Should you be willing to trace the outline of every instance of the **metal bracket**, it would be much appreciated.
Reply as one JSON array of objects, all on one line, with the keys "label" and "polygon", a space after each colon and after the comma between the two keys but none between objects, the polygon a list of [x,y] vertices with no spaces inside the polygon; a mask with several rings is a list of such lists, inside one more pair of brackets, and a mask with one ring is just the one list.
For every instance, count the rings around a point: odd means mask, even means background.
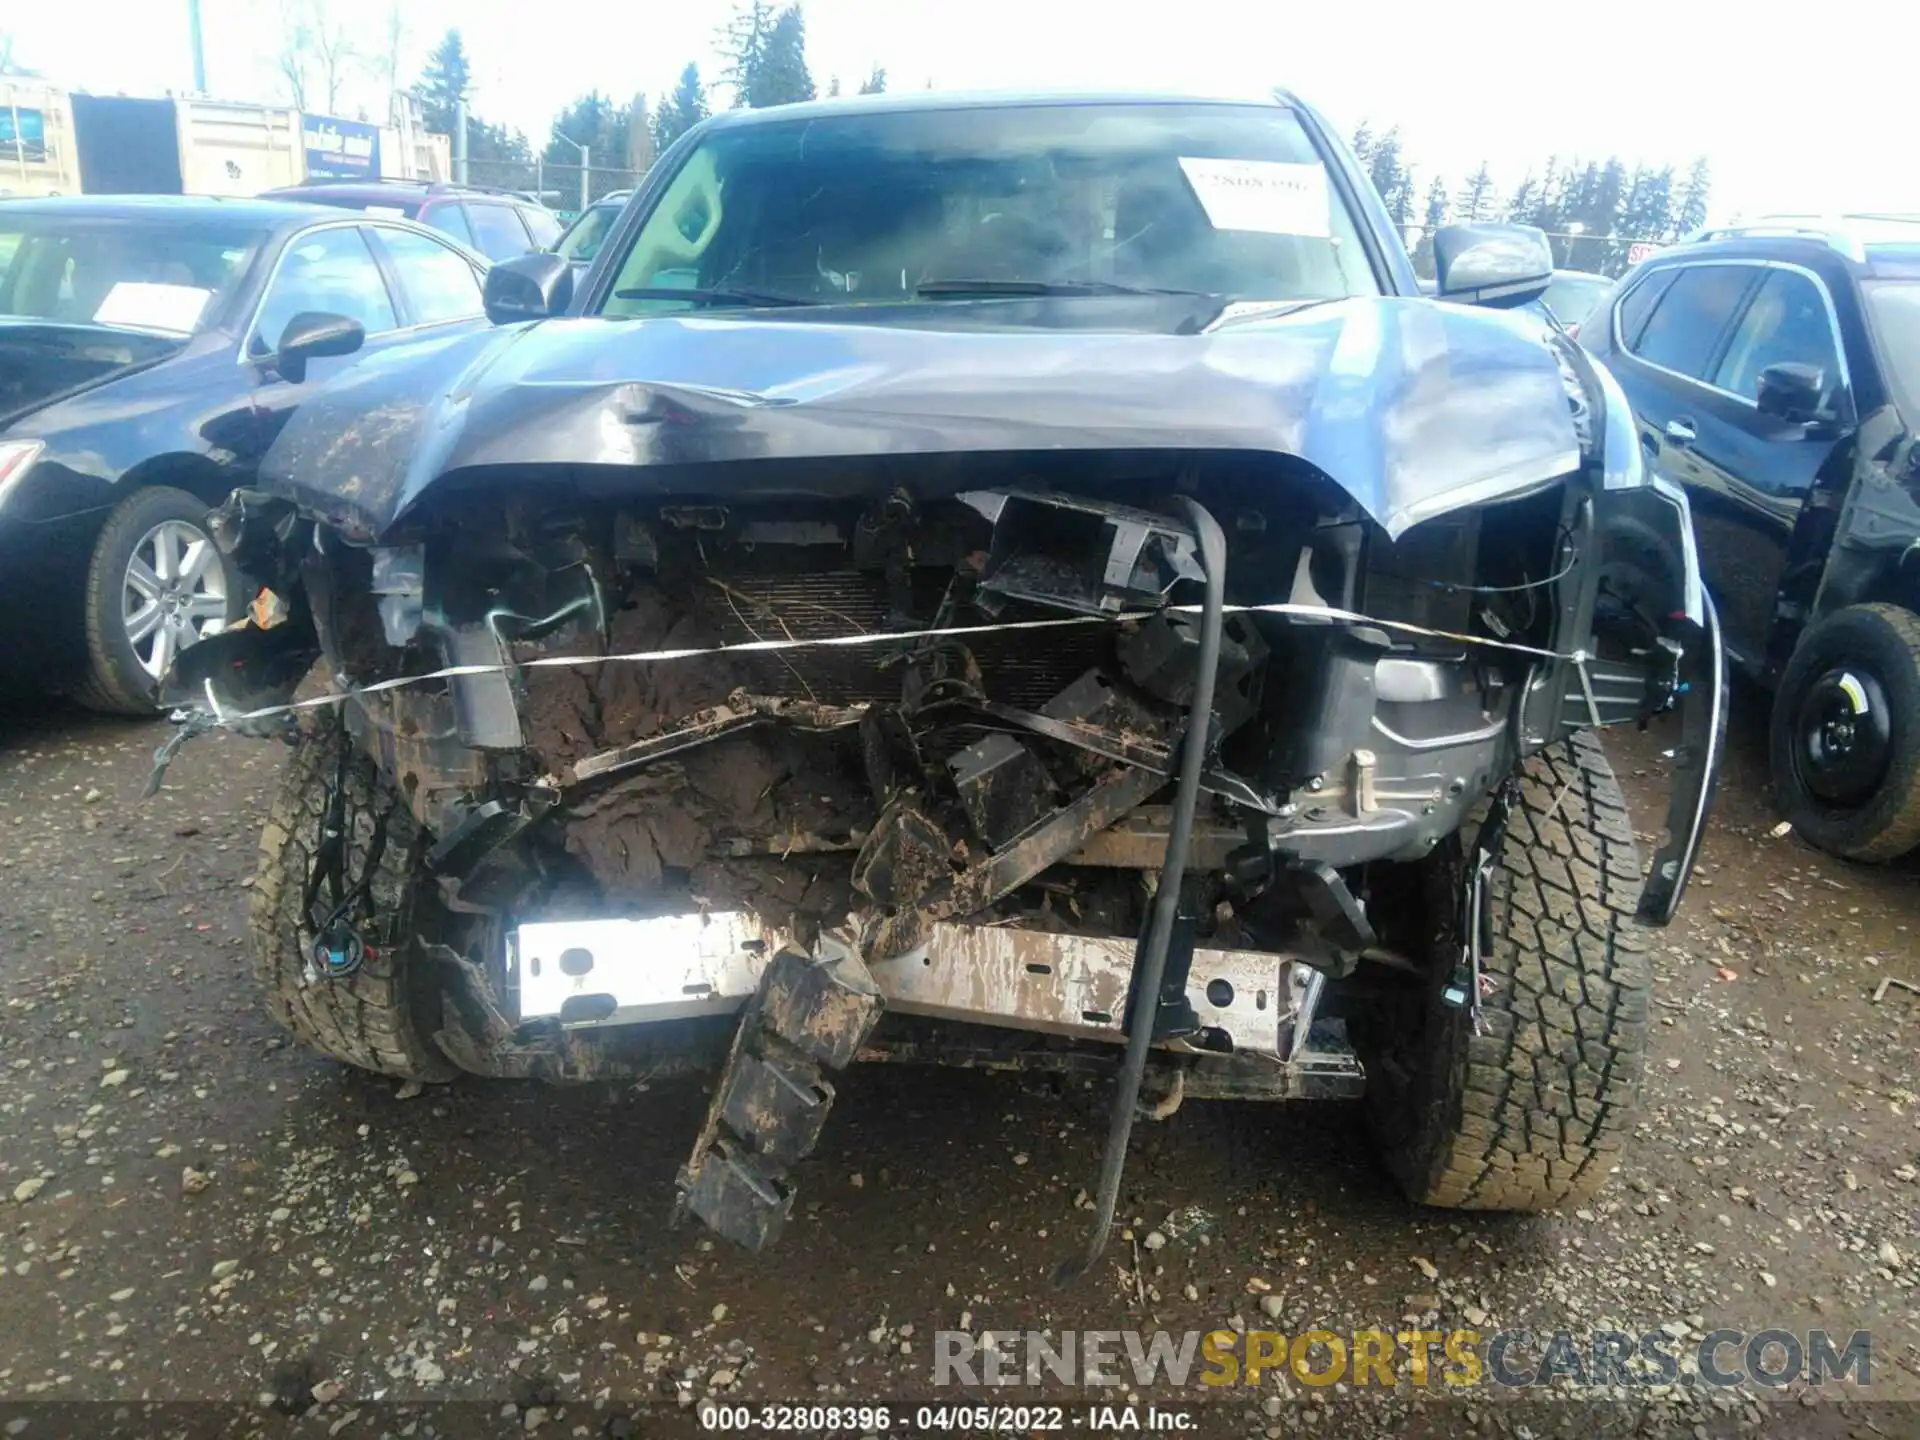
[{"label": "metal bracket", "polygon": [[1519,799],[1518,775],[1508,775],[1495,792],[1487,815],[1474,842],[1462,895],[1459,928],[1462,943],[1459,961],[1441,993],[1444,1004],[1467,1009],[1475,1034],[1482,1033],[1485,986],[1482,963],[1492,947],[1492,921],[1488,897],[1488,878],[1504,846],[1513,807]]},{"label": "metal bracket", "polygon": [[891,914],[879,919],[866,940],[870,954],[884,959],[919,945],[932,921],[975,913],[1076,851],[1089,836],[1104,830],[1167,783],[1159,772],[1123,765],[1116,767],[1040,824],[987,857],[955,872],[950,865],[951,848],[943,828],[925,813],[916,794],[902,794],[882,813],[854,861],[854,886]]},{"label": "metal bracket", "polygon": [[[964,699],[940,702],[922,712],[923,716],[946,710],[970,711],[1075,747],[1096,756],[1149,770],[1171,780],[1178,747],[1136,737],[1123,738],[1106,731],[988,700]],[[1244,778],[1214,766],[1203,772],[1201,785],[1204,790],[1270,815],[1279,816],[1286,813],[1283,801],[1257,789]]]},{"label": "metal bracket", "polygon": [[725,703],[695,712],[671,729],[619,748],[583,757],[574,764],[570,791],[577,794],[585,787],[616,781],[658,761],[756,726],[777,723],[805,733],[825,733],[858,725],[869,708],[863,703],[840,708],[799,699],[755,695],[743,690],[734,692]]},{"label": "metal bracket", "polygon": [[191,740],[219,727],[221,722],[217,715],[208,710],[177,711],[171,718],[176,726],[175,730],[154,752],[153,764],[141,798],[147,800],[159,792],[166,772],[177,753]]}]

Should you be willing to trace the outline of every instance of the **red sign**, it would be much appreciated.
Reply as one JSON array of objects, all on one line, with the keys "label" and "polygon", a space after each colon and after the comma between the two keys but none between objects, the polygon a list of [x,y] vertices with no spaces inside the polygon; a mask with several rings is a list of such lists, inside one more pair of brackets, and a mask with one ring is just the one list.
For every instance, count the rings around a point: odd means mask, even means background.
[{"label": "red sign", "polygon": [[1637,266],[1658,252],[1661,247],[1654,242],[1633,242],[1627,253],[1627,261],[1630,266]]}]

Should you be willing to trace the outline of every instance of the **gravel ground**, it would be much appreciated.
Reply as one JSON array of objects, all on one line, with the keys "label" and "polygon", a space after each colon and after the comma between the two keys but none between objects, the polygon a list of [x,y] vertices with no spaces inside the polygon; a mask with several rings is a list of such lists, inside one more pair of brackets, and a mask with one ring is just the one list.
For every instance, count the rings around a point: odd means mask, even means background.
[{"label": "gravel ground", "polygon": [[[1879,982],[1919,978],[1916,867],[1852,868],[1771,833],[1757,725],[1737,730],[1722,799],[1682,921],[1655,940],[1656,1014],[1646,1106],[1620,1177],[1578,1213],[1521,1218],[1417,1210],[1400,1199],[1374,1164],[1351,1108],[1195,1104],[1137,1131],[1112,1261],[1068,1292],[1046,1278],[1083,1233],[1105,1097],[1011,1076],[873,1068],[850,1075],[783,1244],[757,1259],[668,1223],[672,1176],[700,1120],[701,1092],[685,1085],[548,1088],[468,1081],[414,1093],[294,1050],[264,1017],[242,950],[256,829],[281,757],[273,746],[219,736],[187,747],[155,801],[137,800],[160,728],[45,708],[0,720],[0,1433],[669,1434],[693,1428],[692,1401],[953,1401],[930,1385],[933,1332],[1066,1328],[1663,1330],[1685,1343],[1718,1328],[1873,1332],[1872,1387],[1711,1389],[1683,1383],[1608,1402],[1293,1383],[1205,1394],[1199,1424],[1217,1434],[1920,1434],[1920,1096],[1920,995]],[[1614,752],[1646,839],[1665,798],[1656,736],[1627,736]],[[1084,1402],[1074,1392],[1021,1390],[998,1399]],[[1184,1405],[1195,1390],[1131,1397]]]}]

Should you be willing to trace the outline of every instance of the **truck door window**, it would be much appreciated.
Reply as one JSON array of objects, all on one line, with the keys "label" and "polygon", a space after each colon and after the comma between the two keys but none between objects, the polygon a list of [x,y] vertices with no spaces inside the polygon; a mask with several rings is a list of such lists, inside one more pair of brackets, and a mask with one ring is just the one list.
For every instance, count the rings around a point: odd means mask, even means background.
[{"label": "truck door window", "polygon": [[1616,341],[1621,347],[1631,350],[1639,343],[1640,333],[1655,305],[1679,272],[1675,269],[1669,268],[1648,273],[1630,289],[1621,302],[1618,312],[1618,330]]},{"label": "truck door window", "polygon": [[468,246],[475,246],[475,238],[462,206],[457,201],[423,207],[419,217],[422,222],[451,236]]},{"label": "truck door window", "polygon": [[277,273],[258,312],[249,349],[256,357],[273,353],[289,320],[303,311],[337,314],[359,321],[369,336],[396,328],[396,314],[383,277],[358,226],[335,226],[302,234],[289,243]]},{"label": "truck door window", "polygon": [[473,228],[476,247],[491,260],[503,260],[528,253],[532,247],[526,230],[513,206],[502,203],[477,203],[469,201],[467,205],[468,216]]},{"label": "truck door window", "polygon": [[1820,369],[1829,388],[1838,380],[1839,370],[1833,332],[1824,297],[1816,284],[1802,274],[1772,269],[1747,307],[1711,382],[1717,387],[1750,399],[1757,399],[1759,374],[1768,366],[1788,362],[1807,364]]},{"label": "truck door window", "polygon": [[1629,348],[1644,361],[1689,378],[1705,380],[1718,343],[1756,273],[1751,266],[1703,265],[1684,267],[1658,300],[1637,342]]},{"label": "truck door window", "polygon": [[551,250],[564,232],[564,228],[558,218],[550,211],[530,206],[519,207],[520,217],[530,233],[536,249]]},{"label": "truck door window", "polygon": [[481,287],[471,264],[445,243],[411,231],[382,227],[375,232],[391,260],[407,302],[411,324],[430,325],[475,317],[483,313]]}]

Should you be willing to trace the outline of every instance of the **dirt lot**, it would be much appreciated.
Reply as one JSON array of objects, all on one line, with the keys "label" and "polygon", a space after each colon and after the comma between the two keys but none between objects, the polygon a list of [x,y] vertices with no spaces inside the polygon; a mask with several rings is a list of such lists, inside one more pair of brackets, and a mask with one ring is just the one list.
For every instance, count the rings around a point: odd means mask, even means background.
[{"label": "dirt lot", "polygon": [[[1413,1387],[1309,1387],[1270,1373],[1259,1388],[1133,1396],[1193,1408],[1207,1434],[1920,1434],[1920,1058],[1920,994],[1874,990],[1889,975],[1920,981],[1916,870],[1851,868],[1770,833],[1756,724],[1739,727],[1718,813],[1683,920],[1654,944],[1659,986],[1647,1105],[1624,1170],[1589,1210],[1535,1219],[1413,1209],[1389,1188],[1350,1109],[1197,1104],[1137,1132],[1121,1213],[1136,1225],[1081,1287],[1058,1292],[1047,1275],[1083,1233],[1105,1099],[1011,1077],[870,1069],[850,1076],[820,1153],[803,1167],[797,1220],[776,1252],[756,1259],[667,1224],[674,1172],[699,1121],[699,1090],[668,1085],[561,1090],[468,1081],[413,1096],[292,1049],[262,1015],[242,951],[255,833],[281,754],[263,743],[217,737],[187,748],[155,801],[137,800],[161,728],[42,708],[0,719],[0,1433],[669,1434],[694,1428],[688,1401],[953,1401],[930,1384],[936,1330],[1430,1328],[1663,1331],[1686,1347],[1712,1329],[1872,1331],[1872,1386],[1860,1395],[1680,1384],[1607,1403]],[[1656,737],[1630,737],[1614,751],[1646,832],[1665,794]]]}]

